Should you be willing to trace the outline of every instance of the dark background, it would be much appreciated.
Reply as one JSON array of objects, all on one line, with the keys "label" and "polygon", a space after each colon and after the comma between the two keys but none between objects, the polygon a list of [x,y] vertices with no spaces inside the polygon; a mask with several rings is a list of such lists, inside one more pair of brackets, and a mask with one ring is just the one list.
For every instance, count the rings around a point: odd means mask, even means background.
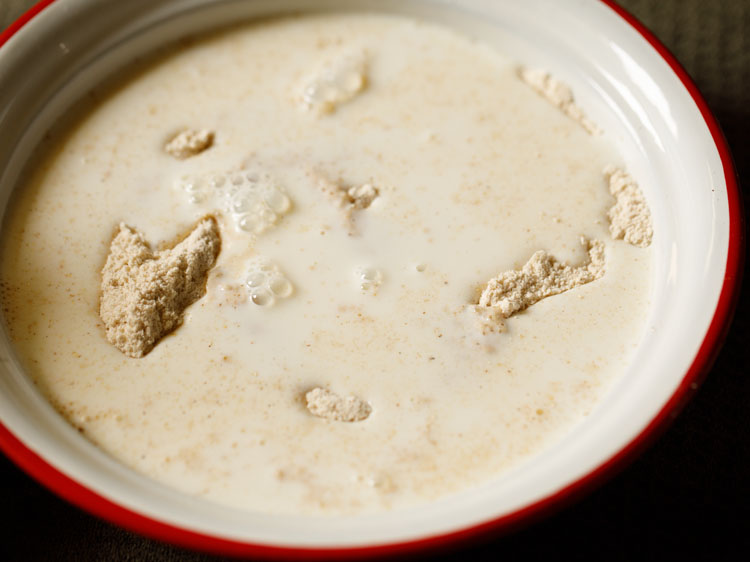
[{"label": "dark background", "polygon": [[[744,290],[725,346],[700,390],[670,428],[646,453],[615,477],[576,504],[524,530],[439,557],[444,562],[455,560],[543,559],[602,560],[750,560],[750,391],[746,347],[750,345],[750,295]],[[620,4],[642,21],[676,56],[696,82],[721,123],[733,151],[741,182],[750,185],[750,20],[750,0],[619,0]],[[220,559],[179,549],[129,533],[78,510],[42,488],[0,454],[0,512],[5,520],[0,529],[0,560],[106,560],[121,561],[142,560],[208,562]],[[5,27],[34,2],[30,0],[0,0],[0,29]]]}]

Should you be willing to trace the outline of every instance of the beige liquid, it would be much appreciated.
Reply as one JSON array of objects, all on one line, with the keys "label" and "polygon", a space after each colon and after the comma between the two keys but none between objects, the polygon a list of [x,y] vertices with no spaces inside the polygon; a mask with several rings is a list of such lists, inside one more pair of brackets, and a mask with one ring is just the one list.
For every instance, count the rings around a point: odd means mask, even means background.
[{"label": "beige liquid", "polygon": [[[531,458],[588,414],[625,367],[641,335],[647,311],[651,252],[610,239],[605,215],[612,202],[601,169],[617,160],[604,138],[592,136],[517,79],[513,61],[446,29],[401,18],[370,15],[330,15],[277,21],[224,32],[163,57],[99,99],[72,128],[53,137],[5,219],[1,275],[6,320],[19,357],[40,391],[88,438],[135,470],[186,492],[242,508],[274,512],[314,513],[371,512],[414,505],[484,482]],[[222,251],[209,279],[206,296],[188,309],[184,324],[143,359],[127,358],[107,342],[98,314],[100,274],[115,227],[122,221],[140,230],[155,245],[185,232],[205,213],[214,211],[221,225]],[[604,278],[542,301],[507,321],[507,332],[486,341],[475,332],[464,310],[480,286],[502,271],[520,267],[539,248],[575,263],[585,256],[578,242],[580,235],[605,241],[607,268]],[[292,208],[260,235],[245,233],[214,199],[192,202],[183,179],[243,169],[267,175],[288,195]],[[367,52],[367,84],[328,113],[312,111],[299,101],[310,78],[330,61],[354,52]],[[308,413],[303,393],[318,386],[363,398],[373,407],[370,417],[357,423],[329,422]],[[253,304],[243,283],[258,255],[274,264],[295,290],[267,307]],[[372,184],[380,193],[370,207],[353,213],[353,223],[316,185],[320,175],[350,185]],[[192,158],[177,161],[163,151],[164,142],[185,126],[215,131],[214,147]],[[382,277],[376,291],[360,288],[363,268]]]}]

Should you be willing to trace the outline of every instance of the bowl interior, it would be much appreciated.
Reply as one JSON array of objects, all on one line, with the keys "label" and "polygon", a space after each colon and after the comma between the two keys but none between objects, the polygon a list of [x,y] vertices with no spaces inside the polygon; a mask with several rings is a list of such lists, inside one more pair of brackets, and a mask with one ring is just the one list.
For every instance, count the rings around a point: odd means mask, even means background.
[{"label": "bowl interior", "polygon": [[492,482],[423,507],[386,514],[341,518],[276,516],[230,509],[175,492],[123,467],[80,436],[41,397],[21,371],[5,332],[0,339],[0,421],[12,434],[59,471],[110,501],[144,516],[185,529],[237,541],[289,547],[364,546],[406,541],[454,531],[509,515],[554,494],[600,467],[646,429],[683,382],[713,319],[724,279],[729,243],[729,206],[724,168],[709,128],[684,85],[649,43],[603,2],[532,0],[523,3],[468,0],[458,5],[446,0],[375,1],[233,0],[135,0],[117,3],[69,0],[55,2],[29,23],[0,50],[0,193],[2,213],[35,146],[53,123],[89,89],[137,57],[174,40],[241,21],[306,10],[373,10],[410,14],[460,29],[526,65],[545,68],[571,85],[581,106],[606,132],[646,194],[653,213],[655,230],[651,307],[646,329],[627,372],[615,383],[599,407],[557,443]]}]

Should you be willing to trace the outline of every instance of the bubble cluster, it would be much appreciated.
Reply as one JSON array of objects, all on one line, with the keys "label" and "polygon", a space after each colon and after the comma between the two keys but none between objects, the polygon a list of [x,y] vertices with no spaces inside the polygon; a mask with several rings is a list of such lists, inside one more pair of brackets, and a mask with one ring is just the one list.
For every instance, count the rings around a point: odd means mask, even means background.
[{"label": "bubble cluster", "polygon": [[282,188],[275,183],[268,175],[246,170],[232,172],[220,172],[201,175],[183,176],[177,182],[178,187],[188,195],[188,201],[193,204],[204,204],[217,206],[228,213],[239,230],[255,234],[260,234],[275,225],[281,217],[291,210],[291,200]]},{"label": "bubble cluster", "polygon": [[383,277],[382,273],[379,269],[371,267],[360,267],[355,269],[355,275],[359,284],[360,289],[364,292],[376,293],[383,281]]},{"label": "bubble cluster", "polygon": [[275,264],[262,257],[258,257],[251,261],[249,265],[245,283],[250,295],[250,300],[255,304],[259,306],[271,306],[279,299],[288,298],[293,292],[293,287],[291,283]]},{"label": "bubble cluster", "polygon": [[307,108],[323,113],[329,113],[335,110],[338,105],[344,103],[352,98],[366,86],[366,55],[362,50],[354,53],[349,53],[329,62],[318,73],[306,86],[303,91],[303,102]]}]

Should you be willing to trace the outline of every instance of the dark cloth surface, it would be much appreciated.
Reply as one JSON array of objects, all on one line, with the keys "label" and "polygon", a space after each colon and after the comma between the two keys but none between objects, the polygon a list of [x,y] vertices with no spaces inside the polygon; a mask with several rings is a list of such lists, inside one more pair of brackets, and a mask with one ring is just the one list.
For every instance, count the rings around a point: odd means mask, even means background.
[{"label": "dark cloth surface", "polygon": [[[701,389],[666,433],[628,468],[571,507],[514,534],[440,555],[439,560],[559,559],[588,560],[732,560],[750,557],[750,388],[746,349],[750,344],[750,295],[744,290],[727,342]],[[750,186],[750,14],[750,0],[620,0],[620,4],[641,20],[668,46],[695,80],[718,118],[733,150],[741,181]],[[211,561],[219,558],[190,552],[147,539],[110,525],[56,498],[0,455],[0,506],[4,521],[0,531],[0,560],[100,560]],[[28,0],[0,0],[0,29],[5,27],[33,2]]]}]

